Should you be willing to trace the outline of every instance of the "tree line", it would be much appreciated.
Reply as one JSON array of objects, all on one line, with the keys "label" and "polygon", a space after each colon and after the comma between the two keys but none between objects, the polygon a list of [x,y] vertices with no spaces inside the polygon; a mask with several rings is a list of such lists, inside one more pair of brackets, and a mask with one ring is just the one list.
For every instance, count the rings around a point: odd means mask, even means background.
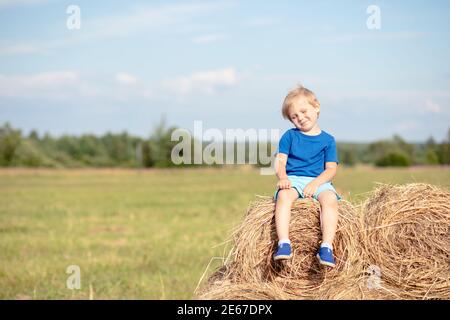
[{"label": "tree line", "polygon": [[[178,141],[171,141],[171,134],[176,127],[168,127],[162,119],[147,139],[130,135],[126,132],[118,133],[107,133],[101,136],[87,134],[79,136],[65,135],[58,137],[53,137],[49,134],[40,135],[34,130],[27,135],[22,134],[21,130],[13,128],[8,122],[0,126],[0,167],[103,167],[156,168],[181,166],[174,164],[171,160],[171,153]],[[378,166],[444,165],[450,164],[450,128],[445,139],[439,143],[431,137],[423,143],[408,143],[397,134],[391,138],[370,143],[337,143],[338,152],[341,163],[350,166],[360,163],[371,164]],[[267,151],[269,155],[275,151],[269,145]],[[257,159],[256,165],[268,166]],[[209,142],[202,142],[202,150],[207,146]],[[250,143],[247,141],[245,150],[249,150]],[[251,158],[247,151],[246,159]]]}]

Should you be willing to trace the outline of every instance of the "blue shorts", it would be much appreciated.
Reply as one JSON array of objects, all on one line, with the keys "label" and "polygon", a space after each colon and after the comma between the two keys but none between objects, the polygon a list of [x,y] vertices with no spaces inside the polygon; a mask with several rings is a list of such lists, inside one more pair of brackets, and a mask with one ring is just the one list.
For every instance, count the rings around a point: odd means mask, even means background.
[{"label": "blue shorts", "polygon": [[[311,181],[315,179],[315,177],[298,176],[289,175],[287,179],[291,181],[292,187],[296,189],[298,193],[300,198],[304,198],[303,195],[303,191],[307,184],[311,182]],[[342,199],[340,195],[339,195],[330,181],[319,186],[316,192],[313,196],[314,199],[318,200],[318,198],[319,194],[323,191],[329,190],[334,192],[337,196],[337,200],[341,200]],[[279,188],[275,193],[274,198],[276,201],[278,193],[281,190]]]}]

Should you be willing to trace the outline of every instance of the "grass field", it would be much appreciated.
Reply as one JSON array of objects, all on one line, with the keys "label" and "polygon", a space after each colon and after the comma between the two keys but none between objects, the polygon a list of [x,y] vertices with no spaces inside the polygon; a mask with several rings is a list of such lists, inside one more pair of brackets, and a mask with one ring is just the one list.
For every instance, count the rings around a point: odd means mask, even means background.
[{"label": "grass field", "polygon": [[[195,288],[212,256],[222,256],[229,247],[223,243],[230,234],[231,229],[241,221],[248,205],[255,195],[272,195],[276,181],[275,176],[261,176],[257,170],[246,167],[226,169],[122,170],[50,170],[0,169],[0,299],[191,299]],[[376,182],[408,183],[423,182],[450,187],[450,170],[446,168],[379,169],[360,167],[340,169],[334,183],[345,198],[356,204],[363,201]],[[81,290],[71,290],[66,287],[66,268],[71,265],[79,265],[81,272]],[[216,266],[221,262],[217,259],[212,266]]]}]

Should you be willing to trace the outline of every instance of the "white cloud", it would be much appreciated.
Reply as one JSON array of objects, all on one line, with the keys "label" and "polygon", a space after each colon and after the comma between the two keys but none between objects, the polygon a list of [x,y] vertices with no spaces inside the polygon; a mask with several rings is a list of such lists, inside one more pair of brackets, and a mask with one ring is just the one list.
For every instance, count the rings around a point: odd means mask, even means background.
[{"label": "white cloud", "polygon": [[271,17],[260,17],[258,18],[254,18],[244,21],[242,24],[247,27],[265,27],[272,26],[278,22],[279,22],[279,19]]},{"label": "white cloud", "polygon": [[137,77],[125,72],[120,72],[115,74],[104,76],[94,73],[85,73],[82,75],[78,72],[66,70],[64,71],[55,71],[24,75],[4,75],[0,74],[0,98],[7,98],[35,100],[62,101],[68,100],[81,102],[94,105],[103,103],[107,105],[117,102],[123,103],[124,102],[128,103],[137,101],[144,102],[154,98],[153,90],[151,86],[140,81]]},{"label": "white cloud", "polygon": [[395,127],[395,130],[401,133],[403,133],[417,130],[419,129],[419,125],[417,122],[411,121],[406,121],[398,123]]},{"label": "white cloud", "polygon": [[95,103],[103,102],[107,103],[138,101],[145,102],[151,100],[170,97],[174,100],[197,94],[204,95],[211,95],[236,85],[243,76],[239,78],[234,68],[225,68],[223,69],[205,71],[158,81],[153,83],[147,83],[139,79],[134,75],[127,72],[118,72],[109,76],[103,76],[93,73],[84,73],[82,78],[81,73],[68,70],[43,72],[34,74],[18,75],[6,75],[0,74],[0,97],[15,98],[54,100],[62,100],[67,99],[83,101],[89,101]]},{"label": "white cloud", "polygon": [[9,42],[4,42],[0,43],[0,55],[19,55],[24,54],[43,53],[47,53],[52,50],[69,45],[77,44],[82,42],[87,39],[80,36],[78,37],[68,38],[64,38],[53,40],[45,41],[28,41],[30,42],[20,41],[15,43]]},{"label": "white cloud", "polygon": [[425,111],[426,111],[434,113],[439,114],[443,111],[442,110],[441,106],[431,100],[426,100],[425,105]]},{"label": "white cloud", "polygon": [[45,3],[49,1],[50,0],[0,0],[0,9],[6,7],[10,7],[24,5],[32,5],[36,4]]},{"label": "white cloud", "polygon": [[319,95],[333,103],[340,103],[358,99],[359,100],[385,102],[391,105],[395,105],[397,109],[410,112],[423,112],[427,108],[434,108],[435,112],[438,107],[440,111],[445,112],[445,108],[435,104],[435,103],[424,106],[423,101],[428,101],[430,102],[434,100],[446,101],[450,101],[450,91],[446,90],[363,90],[359,89],[350,91],[341,90],[337,91],[333,90],[327,90]]},{"label": "white cloud", "polygon": [[17,43],[15,44],[0,44],[0,55],[7,55],[24,54],[37,53],[45,51],[45,49],[41,46],[35,44],[29,43]]},{"label": "white cloud", "polygon": [[128,73],[122,72],[116,74],[115,79],[117,83],[125,85],[132,85],[137,83],[138,81],[138,79],[134,76]]},{"label": "white cloud", "polygon": [[0,97],[37,97],[50,95],[56,97],[62,97],[68,88],[73,88],[79,84],[79,77],[77,73],[72,71],[56,71],[54,72],[47,72],[30,75],[16,75],[10,76],[0,75]]},{"label": "white cloud", "polygon": [[[83,19],[81,31],[88,30],[88,32],[82,32],[73,37],[56,39],[48,42],[25,41],[21,41],[17,43],[4,43],[0,44],[0,55],[8,55],[47,52],[50,50],[71,45],[85,43],[83,42],[107,38],[124,37],[146,32],[147,36],[152,33],[170,30],[175,30],[177,26],[182,29],[187,29],[192,19],[199,16],[223,10],[235,4],[231,2],[215,2],[213,3],[200,3],[174,4],[162,6],[136,6],[129,12],[122,12],[92,19]],[[2,1],[5,6],[15,1],[0,0],[0,9]],[[23,0],[24,3],[31,3],[44,2],[44,0],[39,1]],[[219,40],[219,36],[217,39],[200,39],[200,41],[208,41]]]},{"label": "white cloud", "polygon": [[89,33],[89,38],[126,36],[140,32],[147,32],[157,30],[164,30],[163,28],[179,24],[186,24],[189,19],[201,14],[207,14],[213,12],[222,10],[231,4],[227,2],[217,2],[213,3],[201,3],[179,4],[174,4],[157,7],[153,6],[142,6],[136,7],[130,14],[122,13],[93,20],[87,21],[85,25],[89,27],[93,31]]},{"label": "white cloud", "polygon": [[328,36],[319,37],[318,40],[319,42],[328,43],[348,43],[360,40],[412,40],[420,38],[427,34],[423,32],[408,32],[410,31],[402,32],[393,32],[373,31],[369,31],[364,33],[344,34],[340,34]]},{"label": "white cloud", "polygon": [[181,76],[171,79],[163,80],[163,86],[170,91],[171,91],[178,95],[183,96],[195,93],[208,94],[213,94],[222,89],[231,87],[237,84],[238,78],[234,68],[228,68],[222,69],[194,73],[187,76]]},{"label": "white cloud", "polygon": [[207,34],[209,35],[205,35],[199,36],[193,39],[193,41],[194,43],[203,44],[215,42],[225,39],[227,36],[223,34]]}]

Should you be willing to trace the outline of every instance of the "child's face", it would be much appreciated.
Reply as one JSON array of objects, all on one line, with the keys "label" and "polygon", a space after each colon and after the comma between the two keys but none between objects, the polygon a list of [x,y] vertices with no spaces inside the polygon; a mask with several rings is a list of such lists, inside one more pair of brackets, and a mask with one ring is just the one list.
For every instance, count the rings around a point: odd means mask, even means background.
[{"label": "child's face", "polygon": [[300,96],[293,104],[289,109],[289,118],[296,128],[302,131],[307,132],[314,128],[317,122],[318,116],[318,109],[313,106],[308,102],[306,98]]}]

